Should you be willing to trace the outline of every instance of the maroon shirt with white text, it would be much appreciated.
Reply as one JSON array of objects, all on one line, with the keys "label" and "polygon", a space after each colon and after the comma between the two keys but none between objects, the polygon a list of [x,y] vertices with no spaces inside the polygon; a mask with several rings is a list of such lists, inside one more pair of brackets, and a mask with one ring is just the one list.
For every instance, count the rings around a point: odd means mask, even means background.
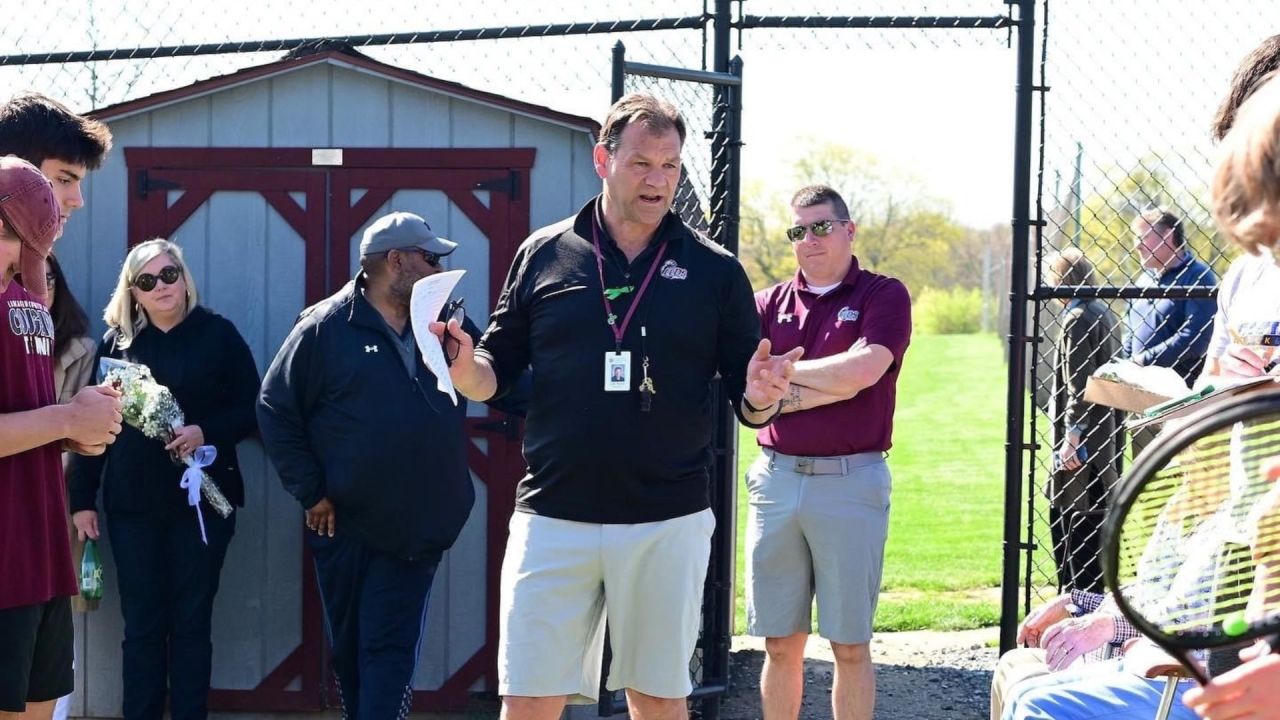
[{"label": "maroon shirt with white text", "polygon": [[[67,529],[67,507],[59,441],[0,459],[0,609],[44,603],[56,597],[75,595],[77,590]],[[3,325],[0,329],[0,414],[33,410],[56,403],[53,376],[53,323],[47,308],[13,281],[0,296]]]},{"label": "maroon shirt with white text", "polygon": [[788,455],[823,457],[889,450],[891,445],[892,423],[896,399],[896,384],[911,332],[910,296],[905,286],[897,279],[860,269],[855,256],[846,276],[837,287],[820,296],[812,292],[799,270],[793,279],[755,293],[756,303],[761,322],[762,337],[770,339],[775,355],[803,345],[803,359],[823,358],[847,351],[859,338],[886,347],[893,354],[893,363],[878,381],[849,400],[781,415],[757,433],[758,444]]}]

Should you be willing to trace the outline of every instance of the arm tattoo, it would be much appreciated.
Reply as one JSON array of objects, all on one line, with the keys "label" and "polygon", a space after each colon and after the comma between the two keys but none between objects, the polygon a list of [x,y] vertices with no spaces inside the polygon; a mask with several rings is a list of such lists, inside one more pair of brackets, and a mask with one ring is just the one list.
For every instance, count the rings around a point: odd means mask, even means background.
[{"label": "arm tattoo", "polygon": [[780,402],[783,409],[790,407],[797,409],[801,409],[801,393],[800,386],[793,384],[790,387],[788,395],[781,399]]}]

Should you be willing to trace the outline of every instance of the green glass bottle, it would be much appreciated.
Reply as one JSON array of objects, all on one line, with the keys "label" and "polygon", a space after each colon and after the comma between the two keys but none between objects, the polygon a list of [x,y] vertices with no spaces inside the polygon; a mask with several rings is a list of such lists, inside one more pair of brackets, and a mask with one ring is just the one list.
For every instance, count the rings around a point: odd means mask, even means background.
[{"label": "green glass bottle", "polygon": [[81,566],[80,593],[85,600],[101,600],[103,593],[103,574],[95,539],[86,539]]}]

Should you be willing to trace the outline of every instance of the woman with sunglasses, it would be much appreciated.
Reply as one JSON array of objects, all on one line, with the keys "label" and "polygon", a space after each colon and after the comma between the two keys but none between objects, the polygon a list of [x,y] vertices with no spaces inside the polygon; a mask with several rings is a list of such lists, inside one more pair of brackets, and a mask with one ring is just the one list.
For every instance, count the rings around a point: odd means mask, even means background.
[{"label": "woman with sunglasses", "polygon": [[250,350],[232,323],[198,304],[195,284],[178,246],[160,238],[137,245],[126,257],[114,292],[103,314],[108,330],[96,355],[147,365],[157,382],[169,388],[189,423],[176,430],[170,443],[148,438],[129,425],[101,458],[77,458],[69,483],[72,519],[81,536],[98,538],[97,493],[101,485],[124,620],[123,663],[123,713],[125,718],[161,718],[167,700],[174,720],[206,717],[211,664],[211,613],[225,554],[235,528],[235,512],[226,518],[206,509],[202,516],[208,544],[203,542],[196,515],[179,484],[183,469],[172,460],[207,444],[216,447],[216,460],[205,470],[234,506],[243,506],[244,492],[235,446],[256,430],[254,405],[260,380]]}]

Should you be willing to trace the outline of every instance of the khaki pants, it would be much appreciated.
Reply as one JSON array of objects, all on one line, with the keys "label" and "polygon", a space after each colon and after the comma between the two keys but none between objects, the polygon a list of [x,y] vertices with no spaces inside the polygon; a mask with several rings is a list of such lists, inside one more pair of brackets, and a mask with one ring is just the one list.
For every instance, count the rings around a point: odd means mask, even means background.
[{"label": "khaki pants", "polygon": [[993,673],[990,702],[991,720],[1001,720],[1005,702],[1011,689],[1017,684],[1027,679],[1049,673],[1044,650],[1037,648],[1016,648],[1001,656]]}]

